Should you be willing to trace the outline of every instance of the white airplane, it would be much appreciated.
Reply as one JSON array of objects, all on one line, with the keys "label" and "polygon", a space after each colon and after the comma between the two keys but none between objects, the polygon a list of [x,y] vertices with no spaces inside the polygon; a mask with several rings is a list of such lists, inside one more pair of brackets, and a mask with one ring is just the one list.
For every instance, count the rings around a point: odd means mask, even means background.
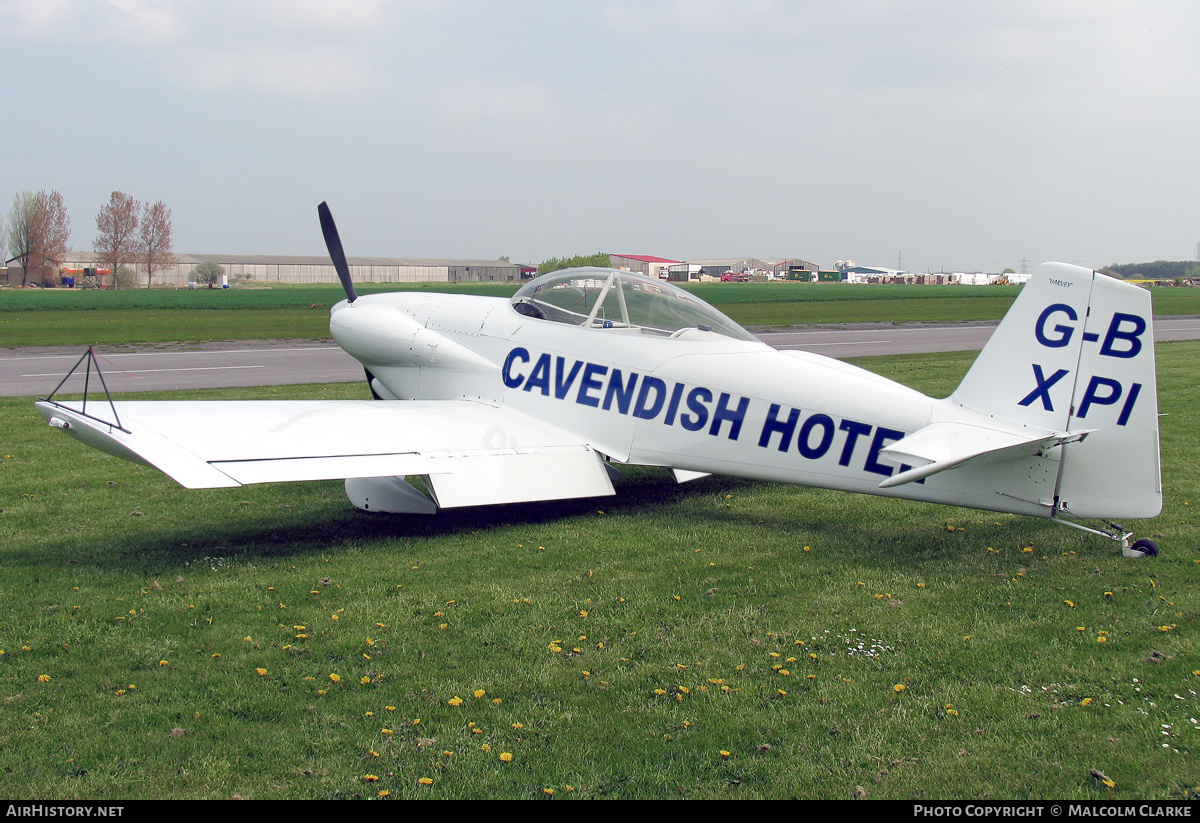
[{"label": "white airplane", "polygon": [[[529,281],[511,299],[409,292],[356,296],[332,217],[323,202],[319,211],[329,250],[348,297],[331,309],[331,335],[365,367],[373,401],[91,401],[41,400],[36,407],[52,426],[101,451],[157,468],[187,488],[234,487],[249,483],[341,479],[354,506],[370,512],[432,513],[441,508],[612,495],[613,463],[667,467],[679,483],[714,473],[1042,517],[1118,541],[1127,557],[1156,554],[1158,549],[1110,520],[1155,517],[1161,510],[1158,420],[1150,295],[1146,291],[1080,267],[1051,262],[1038,268],[954,394],[938,400],[846,363],[804,352],[773,350],[707,304],[674,286],[626,271],[590,267],[554,272]],[[422,476],[428,497],[404,480]]]}]

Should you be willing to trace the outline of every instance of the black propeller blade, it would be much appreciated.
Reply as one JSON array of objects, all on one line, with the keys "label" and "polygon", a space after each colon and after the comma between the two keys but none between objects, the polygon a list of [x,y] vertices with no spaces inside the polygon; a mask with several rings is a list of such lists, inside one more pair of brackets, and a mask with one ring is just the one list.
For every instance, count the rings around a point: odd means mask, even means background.
[{"label": "black propeller blade", "polygon": [[353,303],[357,297],[351,278],[349,269],[337,229],[330,210],[326,202],[322,202],[318,207],[318,211],[321,227],[330,257],[346,294],[348,302]]},{"label": "black propeller blade", "polygon": [[[340,238],[330,210],[326,202],[322,202],[318,207],[318,213],[323,234],[331,260],[336,270],[347,297],[348,303],[353,303],[357,298]],[[365,376],[373,398],[377,400],[382,399],[373,386],[374,376],[368,368],[364,367]]]}]

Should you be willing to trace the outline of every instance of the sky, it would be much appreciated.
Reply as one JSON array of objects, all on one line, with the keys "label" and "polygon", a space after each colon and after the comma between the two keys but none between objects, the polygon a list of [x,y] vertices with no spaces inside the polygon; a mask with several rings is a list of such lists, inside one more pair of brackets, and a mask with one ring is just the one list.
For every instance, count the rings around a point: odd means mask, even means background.
[{"label": "sky", "polygon": [[830,269],[836,260],[919,271],[1020,271],[1049,259],[1089,266],[1197,258],[1200,248],[1200,5],[1192,0],[1008,0],[1003,2],[682,0],[0,0],[0,212],[22,191],[59,190],[71,211],[73,248],[91,249],[97,213],[115,189],[172,208],[177,253],[324,254],[315,206],[328,200],[350,256],[480,258],[529,262],[601,251],[672,258],[800,257]]}]

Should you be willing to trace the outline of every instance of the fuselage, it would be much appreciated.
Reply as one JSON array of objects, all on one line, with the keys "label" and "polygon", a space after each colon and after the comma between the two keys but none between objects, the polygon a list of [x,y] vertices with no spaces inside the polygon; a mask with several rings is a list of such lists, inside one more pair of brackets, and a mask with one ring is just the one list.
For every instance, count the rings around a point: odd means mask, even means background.
[{"label": "fuselage", "polygon": [[963,419],[972,413],[849,364],[808,353],[776,351],[762,342],[714,333],[706,327],[680,329],[671,334],[649,333],[633,324],[589,322],[582,326],[524,314],[505,298],[399,292],[367,296],[334,307],[330,326],[336,341],[374,376],[378,394],[399,400],[473,400],[513,408],[574,433],[598,452],[617,462],[776,481],[1041,516],[1052,510],[1039,499],[1038,484],[1053,481],[1053,465],[1030,478],[1028,495],[1004,496],[952,474],[881,491],[878,484],[903,469],[880,455],[880,450],[937,419]]}]

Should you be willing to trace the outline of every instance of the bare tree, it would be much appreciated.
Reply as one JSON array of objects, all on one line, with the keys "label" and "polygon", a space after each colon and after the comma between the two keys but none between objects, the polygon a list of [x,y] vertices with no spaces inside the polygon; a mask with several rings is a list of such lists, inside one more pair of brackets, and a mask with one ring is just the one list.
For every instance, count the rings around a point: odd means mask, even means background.
[{"label": "bare tree", "polygon": [[47,192],[43,190],[35,194],[28,192],[18,193],[14,198],[13,208],[9,215],[8,238],[9,253],[12,259],[20,260],[27,280],[31,273],[35,273],[44,283],[48,275],[50,265],[59,266],[65,258],[70,234],[70,220],[61,194],[56,191]]},{"label": "bare tree", "polygon": [[109,268],[114,274],[114,288],[118,286],[116,274],[123,264],[130,262],[135,258],[138,243],[137,232],[142,205],[124,192],[115,191],[111,194],[109,203],[102,207],[96,218],[97,234],[92,247],[98,256],[98,262]]},{"label": "bare tree", "polygon": [[156,271],[175,264],[178,260],[173,253],[172,242],[172,226],[171,211],[161,200],[147,207],[141,226],[139,249],[141,260],[147,265],[147,288],[150,288],[152,277]]},{"label": "bare tree", "polygon": [[14,197],[13,205],[8,218],[7,242],[9,258],[13,260],[19,260],[23,269],[28,271],[31,248],[30,223],[35,208],[33,192],[18,192]]}]

